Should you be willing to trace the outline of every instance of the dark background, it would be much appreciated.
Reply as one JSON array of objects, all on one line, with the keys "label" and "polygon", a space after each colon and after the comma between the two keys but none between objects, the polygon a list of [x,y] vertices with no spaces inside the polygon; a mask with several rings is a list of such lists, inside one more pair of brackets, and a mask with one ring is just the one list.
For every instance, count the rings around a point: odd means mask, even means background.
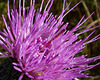
[{"label": "dark background", "polygon": [[[91,17],[88,19],[89,20],[82,25],[87,27],[86,28],[90,25],[92,24],[96,24],[92,27],[94,27],[98,25],[100,26],[100,0],[82,0],[82,3],[79,5],[73,10],[64,18],[64,22],[68,22],[70,23],[67,29],[72,29],[78,22],[81,18],[83,14],[84,15],[85,13],[86,17],[85,18],[89,16],[91,13],[95,11],[95,14]],[[98,40],[96,41],[91,43],[86,45],[86,46],[81,54],[88,54],[88,57],[93,57],[99,55],[100,55],[100,40]],[[7,0],[0,0],[0,30],[4,30],[2,29],[5,28],[4,22],[3,22],[2,18],[2,14],[4,14],[4,15],[7,20],[7,14],[6,16],[7,10]],[[54,15],[59,15],[61,12],[63,4],[63,0],[54,0],[53,7],[52,5],[51,12],[53,12]],[[97,76],[99,75],[100,77],[100,65],[88,71],[91,74],[89,75]],[[72,3],[68,9],[68,10],[72,7],[81,0],[66,0],[66,6],[67,6],[69,2],[73,2]],[[90,39],[91,39],[97,35],[98,34],[100,34],[100,27],[96,29],[95,28],[95,32]],[[85,33],[79,36],[79,38],[84,38],[88,36],[92,31]],[[36,0],[36,3],[35,8],[39,8],[40,6],[41,0]],[[14,8],[12,7],[13,3],[13,0],[10,0],[10,9]],[[30,2],[30,0],[26,0],[26,1],[25,5],[28,6],[29,6]],[[44,8],[48,0],[44,0],[44,3],[43,8]],[[100,79],[81,79],[84,80],[100,80]],[[16,0],[16,8],[18,8],[18,1],[20,0]],[[0,51],[3,51],[2,47],[0,45]],[[96,62],[100,62],[100,60],[97,61],[92,64],[98,63]],[[2,59],[1,60],[2,62]]]}]

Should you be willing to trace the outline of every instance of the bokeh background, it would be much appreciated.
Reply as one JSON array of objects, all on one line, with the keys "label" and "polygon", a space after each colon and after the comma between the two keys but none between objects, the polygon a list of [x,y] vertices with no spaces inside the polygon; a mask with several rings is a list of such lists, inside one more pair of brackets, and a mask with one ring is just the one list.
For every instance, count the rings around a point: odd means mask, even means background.
[{"label": "bokeh background", "polygon": [[[84,27],[85,25],[87,29],[89,26],[94,24],[93,28],[94,27],[98,25],[100,26],[100,0],[82,0],[82,3],[79,5],[66,16],[63,21],[65,22],[69,22],[70,23],[68,27],[66,28],[70,30],[71,29],[76,25],[81,18],[83,14],[84,15],[85,14],[87,18],[92,12],[96,11],[95,12],[94,15],[87,20],[83,25]],[[88,54],[88,57],[92,57],[95,56],[100,55],[100,40],[98,40],[96,41],[91,43],[86,45],[86,46],[82,52],[83,53],[81,53],[77,55]],[[6,27],[5,26],[2,18],[2,14],[4,14],[5,17],[8,21],[7,16],[7,0],[0,0],[0,30],[4,30],[2,29]],[[53,14],[58,16],[61,12],[63,4],[63,0],[54,0],[53,7],[52,5],[51,12],[53,12]],[[92,69],[87,71],[88,73],[89,71],[90,75],[96,76],[100,76],[100,65]],[[67,6],[69,2],[72,2],[68,9],[66,10],[68,10],[72,7],[81,0],[66,0],[66,1],[65,5]],[[98,34],[100,34],[100,27],[96,29],[95,28],[95,32],[88,40],[93,38],[94,37]],[[78,37],[80,38],[84,38],[89,35],[92,31],[90,31],[88,32],[83,34]],[[35,8],[39,8],[40,6],[41,0],[36,0],[36,3]],[[26,1],[25,3],[26,7],[29,6],[30,2],[30,0],[24,0]],[[12,7],[13,3],[13,0],[9,0],[10,2],[10,9],[14,8]],[[82,78],[81,80],[100,80],[100,79],[86,79]],[[43,6],[44,8],[48,0],[44,0],[44,4]],[[16,8],[18,8],[18,1],[20,0],[16,0]],[[4,51],[2,47],[0,45],[0,51]],[[97,61],[92,64],[94,64],[98,62],[100,62],[100,60]],[[0,63],[1,63],[3,59],[0,59]]]}]

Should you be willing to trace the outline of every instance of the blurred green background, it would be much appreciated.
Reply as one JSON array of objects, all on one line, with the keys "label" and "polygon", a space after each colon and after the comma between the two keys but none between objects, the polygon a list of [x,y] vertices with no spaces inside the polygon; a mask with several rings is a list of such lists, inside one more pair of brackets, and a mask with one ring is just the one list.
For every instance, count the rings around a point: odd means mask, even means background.
[{"label": "blurred green background", "polygon": [[[78,22],[81,18],[83,14],[84,15],[85,14],[87,18],[92,12],[96,11],[95,12],[95,14],[86,21],[88,22],[86,22],[82,25],[87,27],[86,28],[90,26],[91,25],[96,24],[92,27],[94,27],[98,25],[100,26],[100,4],[100,0],[82,0],[82,3],[79,5],[73,10],[64,18],[64,22],[68,22],[70,23],[67,29],[72,29]],[[100,40],[98,40],[96,41],[91,43],[86,45],[86,46],[81,54],[88,54],[88,57],[91,57],[95,56],[100,55]],[[3,13],[5,17],[8,21],[7,16],[7,0],[0,0],[0,30],[4,30],[2,29],[6,27],[5,26],[2,18],[2,15]],[[61,12],[63,4],[63,0],[54,0],[53,7],[52,5],[51,12],[53,12],[54,15],[59,15]],[[89,75],[97,76],[99,75],[100,77],[100,65],[88,71],[91,74]],[[66,10],[68,10],[75,5],[75,4],[79,2],[81,0],[66,0],[66,4],[65,5],[67,6],[69,2],[72,2],[68,9]],[[100,27],[99,28],[95,29],[95,34],[91,35],[93,36],[89,38],[91,39],[97,35],[98,34],[100,34]],[[92,31],[85,33],[78,37],[80,38],[84,38],[89,35]],[[36,3],[35,8],[39,8],[40,6],[41,0],[36,0]],[[24,0],[26,1],[25,5],[28,6],[29,6],[30,2],[30,0]],[[13,0],[10,0],[10,9],[14,8],[12,7],[13,3]],[[100,79],[80,79],[83,80],[100,80]],[[44,0],[44,4],[43,6],[44,8],[48,0]],[[16,0],[16,8],[18,8],[18,1],[20,0]],[[2,47],[0,45],[0,51],[3,51]],[[100,60],[97,61],[92,64],[98,63],[96,62],[100,62]],[[2,59],[1,60],[2,62]]]}]

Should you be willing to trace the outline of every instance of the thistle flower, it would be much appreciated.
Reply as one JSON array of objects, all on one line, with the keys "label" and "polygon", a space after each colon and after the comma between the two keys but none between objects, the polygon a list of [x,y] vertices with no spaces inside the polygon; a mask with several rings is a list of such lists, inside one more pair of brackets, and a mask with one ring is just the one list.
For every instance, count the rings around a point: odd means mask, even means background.
[{"label": "thistle flower", "polygon": [[[94,31],[88,36],[84,39],[79,40],[78,37],[79,35],[83,33],[94,29],[98,27],[99,26],[93,27],[91,26],[88,28],[79,33],[75,33],[75,32],[83,27],[80,28],[85,21],[90,17],[92,16],[94,12],[87,18],[84,20],[85,15],[84,15],[74,28],[70,30],[66,30],[66,26],[67,27],[69,23],[68,22],[66,23],[63,22],[63,18],[72,10],[78,5],[82,2],[81,1],[78,3],[68,11],[66,12],[67,9],[71,3],[66,7],[65,6],[65,0],[64,0],[63,7],[61,14],[58,17],[53,15],[52,13],[49,13],[51,7],[53,3],[53,0],[48,0],[48,2],[42,14],[42,7],[44,0],[43,0],[39,9],[35,9],[34,7],[35,3],[35,0],[31,0],[31,3],[30,8],[25,9],[25,0],[23,0],[23,7],[21,7],[21,0],[19,0],[19,10],[15,9],[15,0],[14,1],[13,5],[14,9],[13,9],[10,14],[9,5],[9,0],[8,3],[8,13],[7,13],[10,24],[11,25],[8,25],[3,15],[2,15],[5,25],[6,29],[4,29],[4,33],[0,31],[0,45],[7,51],[5,52],[1,52],[1,55],[6,55],[4,56],[0,56],[1,57],[11,57],[16,61],[12,63],[14,65],[14,69],[22,73],[19,78],[19,80],[21,80],[25,74],[27,76],[32,80],[70,80],[74,79],[76,80],[79,78],[92,78],[92,76],[87,76],[90,74],[86,73],[83,73],[83,72],[92,68],[100,64],[100,63],[98,63],[94,65],[88,65],[88,64],[97,60],[100,59],[100,56],[98,56],[91,58],[86,58],[87,55],[83,55],[81,56],[75,57],[76,54],[80,53],[87,43],[89,43],[97,40],[100,39],[100,34],[95,37],[92,39],[86,42],[85,42],[94,32]],[[99,77],[94,77],[97,78]]]}]

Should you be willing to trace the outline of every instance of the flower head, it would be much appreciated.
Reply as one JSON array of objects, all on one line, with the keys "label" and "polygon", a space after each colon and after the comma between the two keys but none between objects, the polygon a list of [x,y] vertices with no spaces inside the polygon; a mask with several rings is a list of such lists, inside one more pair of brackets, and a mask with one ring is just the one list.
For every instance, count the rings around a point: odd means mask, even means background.
[{"label": "flower head", "polygon": [[67,27],[69,23],[68,22],[66,23],[63,22],[63,18],[72,10],[79,4],[81,3],[81,1],[74,6],[69,11],[65,12],[67,8],[68,8],[70,4],[66,7],[65,6],[65,0],[64,1],[63,8],[61,13],[58,17],[53,15],[52,13],[49,13],[51,7],[53,3],[53,0],[48,0],[48,2],[42,14],[42,7],[44,0],[43,0],[39,9],[35,9],[34,7],[35,3],[35,0],[31,0],[31,4],[30,8],[25,9],[25,0],[23,0],[23,5],[21,8],[21,0],[19,0],[19,10],[15,9],[15,0],[14,1],[14,9],[13,9],[10,14],[9,5],[9,0],[8,3],[8,13],[7,13],[10,24],[11,25],[7,25],[7,23],[4,17],[3,15],[3,17],[4,23],[5,21],[6,31],[4,28],[4,32],[1,32],[0,30],[0,44],[7,52],[8,53],[2,52],[3,57],[9,56],[16,60],[16,62],[13,62],[14,68],[15,69],[20,72],[22,73],[18,80],[21,80],[24,74],[33,80],[69,80],[85,77],[89,78],[88,73],[83,73],[83,71],[85,71],[94,67],[100,64],[100,63],[98,63],[94,65],[89,65],[87,64],[97,60],[100,59],[100,56],[98,56],[91,58],[84,58],[88,55],[84,55],[76,57],[74,56],[79,53],[80,53],[85,46],[85,44],[95,41],[99,39],[100,39],[100,34],[95,37],[92,39],[86,42],[85,42],[94,32],[94,31],[88,36],[84,39],[78,40],[78,36],[83,33],[91,30],[98,27],[99,26],[93,27],[91,26],[88,28],[79,33],[73,33],[80,29],[83,27],[79,28],[88,18],[92,16],[93,13],[87,18],[84,20],[82,19],[86,16],[83,16],[81,20],[79,22],[74,28],[70,30],[66,30],[66,26]]}]

